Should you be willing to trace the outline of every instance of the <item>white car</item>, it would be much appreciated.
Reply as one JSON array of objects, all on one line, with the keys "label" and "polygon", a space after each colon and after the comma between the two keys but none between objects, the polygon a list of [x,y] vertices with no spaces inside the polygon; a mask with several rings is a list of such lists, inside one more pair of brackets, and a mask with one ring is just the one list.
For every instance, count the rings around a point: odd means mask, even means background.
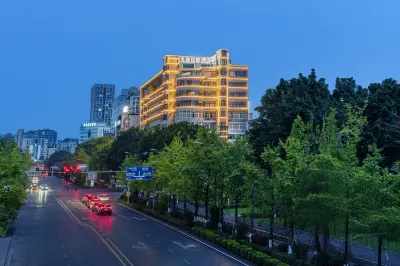
[{"label": "white car", "polygon": [[108,202],[110,199],[109,195],[107,194],[101,194],[97,196],[100,201],[104,202]]}]

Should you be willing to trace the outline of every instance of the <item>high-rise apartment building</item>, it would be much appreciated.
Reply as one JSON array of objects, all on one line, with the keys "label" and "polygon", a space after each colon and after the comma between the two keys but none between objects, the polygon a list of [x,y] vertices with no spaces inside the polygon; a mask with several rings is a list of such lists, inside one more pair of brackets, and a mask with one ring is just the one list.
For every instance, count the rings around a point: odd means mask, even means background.
[{"label": "high-rise apartment building", "polygon": [[[38,130],[30,130],[22,134],[21,146],[20,149],[31,154],[33,160],[40,161],[47,159],[50,155],[49,156],[48,150],[57,147],[57,132],[53,130],[49,129],[40,129]],[[18,136],[19,130],[17,136],[17,144],[18,142]]]},{"label": "high-rise apartment building", "polygon": [[132,127],[139,127],[140,94],[139,89],[135,87],[132,87],[126,90],[122,90],[120,95],[113,101],[112,118],[111,129],[115,136],[118,136],[120,131],[122,131]]},{"label": "high-rise apartment building", "polygon": [[16,140],[18,148],[21,149],[22,145],[22,142],[24,131],[23,129],[18,129],[17,132],[17,138]]},{"label": "high-rise apartment building", "polygon": [[243,65],[232,65],[228,49],[220,49],[212,57],[168,55],[164,57],[162,70],[140,87],[141,106],[140,123],[142,128],[150,128],[160,125],[168,125],[175,122],[186,121],[204,126],[208,128],[215,128],[220,134],[222,139],[232,139],[236,136],[244,135],[247,129],[248,123],[248,67]]},{"label": "high-rise apartment building", "polygon": [[90,121],[93,122],[98,122],[102,123],[103,122],[110,126],[111,124],[112,109],[112,105],[115,95],[115,84],[94,84],[91,89],[91,98]]}]

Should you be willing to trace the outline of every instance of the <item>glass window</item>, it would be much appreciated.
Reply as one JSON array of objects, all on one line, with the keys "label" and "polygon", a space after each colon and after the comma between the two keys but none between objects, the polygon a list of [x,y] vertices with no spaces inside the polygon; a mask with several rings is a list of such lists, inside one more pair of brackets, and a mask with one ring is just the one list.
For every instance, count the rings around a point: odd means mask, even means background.
[{"label": "glass window", "polygon": [[229,86],[234,87],[247,87],[247,82],[229,82]]},{"label": "glass window", "polygon": [[221,79],[221,85],[227,85],[227,80],[225,79]]},{"label": "glass window", "polygon": [[228,52],[227,50],[223,50],[222,49],[221,54],[223,57],[227,56]]}]

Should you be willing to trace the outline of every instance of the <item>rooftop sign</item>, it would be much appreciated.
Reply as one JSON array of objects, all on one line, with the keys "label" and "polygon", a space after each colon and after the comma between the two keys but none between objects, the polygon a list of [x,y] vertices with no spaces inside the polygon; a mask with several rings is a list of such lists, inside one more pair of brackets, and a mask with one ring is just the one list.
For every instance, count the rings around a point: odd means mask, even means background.
[{"label": "rooftop sign", "polygon": [[191,56],[181,56],[180,59],[180,63],[183,64],[217,64],[217,55],[214,55],[210,57]]}]

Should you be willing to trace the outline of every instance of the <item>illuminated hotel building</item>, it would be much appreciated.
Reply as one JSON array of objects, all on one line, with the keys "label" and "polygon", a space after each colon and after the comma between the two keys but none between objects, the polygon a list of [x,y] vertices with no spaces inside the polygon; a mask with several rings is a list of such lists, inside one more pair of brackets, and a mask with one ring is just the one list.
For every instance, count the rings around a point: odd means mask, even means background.
[{"label": "illuminated hotel building", "polygon": [[140,111],[140,122],[141,128],[150,128],[161,125],[167,125],[177,122],[186,121],[204,126],[208,128],[215,128],[220,134],[222,139],[232,139],[238,135],[244,135],[247,129],[248,121],[248,67],[241,65],[232,65],[229,54],[228,49],[219,49],[216,54],[210,57],[168,55],[164,57],[162,70],[140,87],[141,106]]}]

